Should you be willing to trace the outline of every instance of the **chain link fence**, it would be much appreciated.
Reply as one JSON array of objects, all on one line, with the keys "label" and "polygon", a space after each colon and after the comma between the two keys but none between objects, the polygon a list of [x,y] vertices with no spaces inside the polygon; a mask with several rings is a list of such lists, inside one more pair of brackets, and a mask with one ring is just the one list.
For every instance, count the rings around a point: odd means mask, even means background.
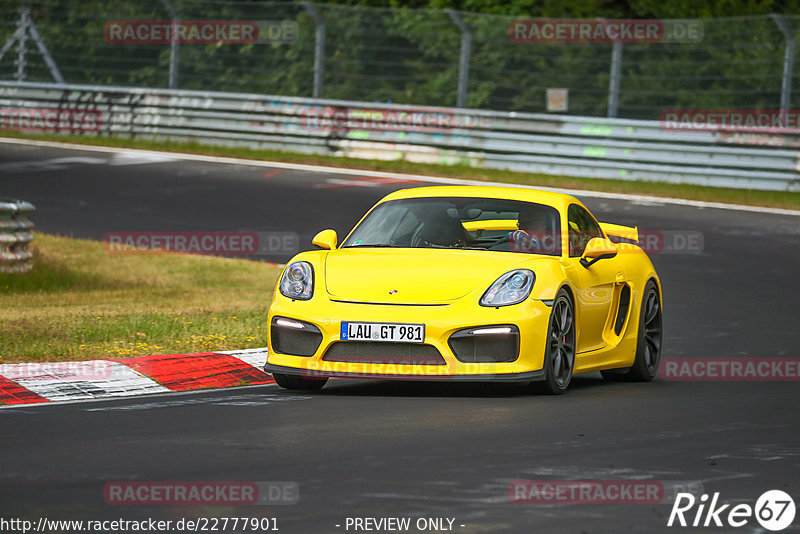
[{"label": "chain link fence", "polygon": [[[692,35],[661,39],[657,42],[621,42],[529,41],[515,39],[516,18],[454,11],[375,8],[293,2],[166,0],[0,0],[0,79],[6,80],[207,90],[419,105],[452,106],[510,111],[545,112],[557,109],[572,115],[656,119],[667,109],[800,109],[798,69],[794,69],[794,43],[800,35],[800,16],[767,16],[663,22],[671,27],[700,29]],[[167,29],[184,26],[184,39],[166,39]],[[548,108],[548,89],[559,89],[556,106]],[[202,24],[211,24],[213,30],[203,34]]]}]

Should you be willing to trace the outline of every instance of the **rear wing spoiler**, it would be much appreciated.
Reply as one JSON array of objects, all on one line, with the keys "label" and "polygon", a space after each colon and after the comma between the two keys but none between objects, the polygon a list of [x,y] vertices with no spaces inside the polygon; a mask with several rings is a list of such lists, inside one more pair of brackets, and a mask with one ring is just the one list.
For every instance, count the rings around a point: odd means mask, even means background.
[{"label": "rear wing spoiler", "polygon": [[462,224],[466,230],[472,232],[480,230],[486,230],[513,231],[518,229],[517,223],[517,219],[506,219],[502,220],[483,220],[462,222]]},{"label": "rear wing spoiler", "polygon": [[638,228],[608,223],[600,223],[601,229],[610,237],[614,237],[637,245],[639,240]]}]

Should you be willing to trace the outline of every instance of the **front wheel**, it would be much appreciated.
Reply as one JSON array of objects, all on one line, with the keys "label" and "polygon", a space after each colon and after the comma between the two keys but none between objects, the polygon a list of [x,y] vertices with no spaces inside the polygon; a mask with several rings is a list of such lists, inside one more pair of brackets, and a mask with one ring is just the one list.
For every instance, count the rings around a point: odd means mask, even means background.
[{"label": "front wheel", "polygon": [[278,385],[283,388],[289,390],[299,390],[312,391],[321,389],[326,383],[328,379],[327,378],[317,379],[307,379],[300,376],[277,373],[273,373],[272,375]]},{"label": "front wheel", "polygon": [[561,289],[554,302],[550,318],[547,337],[547,346],[544,360],[545,380],[533,384],[535,391],[542,393],[555,395],[563,393],[570,384],[574,368],[576,347],[575,336],[575,317],[573,304],[566,290]]}]

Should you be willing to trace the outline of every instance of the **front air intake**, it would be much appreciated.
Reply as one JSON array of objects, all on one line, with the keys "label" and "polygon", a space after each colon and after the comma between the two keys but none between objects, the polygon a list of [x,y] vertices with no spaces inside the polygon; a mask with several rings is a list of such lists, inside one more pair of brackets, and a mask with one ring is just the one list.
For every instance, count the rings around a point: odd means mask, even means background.
[{"label": "front air intake", "polygon": [[299,356],[312,356],[316,351],[323,339],[321,331],[315,326],[309,323],[292,319],[275,316],[270,323],[270,337],[272,350],[278,353]]},{"label": "front air intake", "polygon": [[492,325],[490,326],[475,327],[458,331],[450,336],[448,343],[456,358],[460,361],[466,363],[506,363],[515,361],[519,354],[519,329],[513,325]]},{"label": "front air intake", "polygon": [[385,364],[390,365],[446,365],[446,362],[438,350],[433,345],[421,344],[384,342],[369,342],[346,341],[333,343],[327,350],[323,357],[323,361],[355,363]]}]

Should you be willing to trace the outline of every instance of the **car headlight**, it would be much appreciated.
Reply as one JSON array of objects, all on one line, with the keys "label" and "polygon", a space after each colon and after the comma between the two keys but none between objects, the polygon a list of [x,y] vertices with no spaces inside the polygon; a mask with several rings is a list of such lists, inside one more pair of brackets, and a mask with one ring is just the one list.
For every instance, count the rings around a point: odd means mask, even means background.
[{"label": "car headlight", "polygon": [[494,282],[484,294],[480,301],[480,305],[484,306],[493,307],[505,306],[517,304],[523,301],[530,295],[535,279],[535,275],[531,270],[525,269],[519,269],[509,272],[503,275]]},{"label": "car headlight", "polygon": [[310,300],[313,294],[314,276],[313,268],[310,263],[303,261],[296,261],[288,265],[284,271],[280,281],[279,288],[282,295],[289,298],[299,300]]}]

